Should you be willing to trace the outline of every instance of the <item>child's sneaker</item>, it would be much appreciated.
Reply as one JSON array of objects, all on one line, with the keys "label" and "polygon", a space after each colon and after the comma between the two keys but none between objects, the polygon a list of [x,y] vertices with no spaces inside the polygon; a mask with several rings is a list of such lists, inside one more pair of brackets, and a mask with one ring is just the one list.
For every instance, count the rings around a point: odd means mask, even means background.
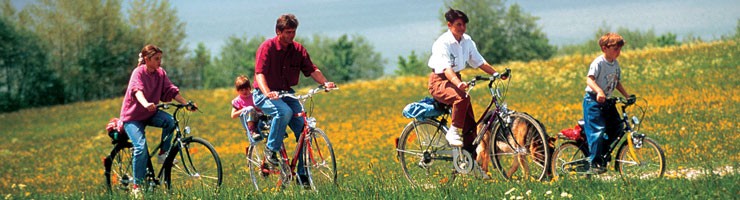
[{"label": "child's sneaker", "polygon": [[263,135],[256,131],[250,131],[251,133],[252,139],[255,141],[260,141],[263,137],[261,136]]},{"label": "child's sneaker", "polygon": [[141,199],[142,195],[140,190],[141,189],[136,186],[138,185],[134,185],[133,189],[130,194],[132,195],[134,199]]},{"label": "child's sneaker", "polygon": [[[159,164],[164,164],[165,160],[167,156],[167,153],[160,153],[159,155],[158,153],[157,160]],[[172,165],[173,164],[177,164],[180,162],[176,159],[173,159]]]},{"label": "child's sneaker", "polygon": [[448,142],[451,146],[460,147],[464,146],[460,136],[459,135],[456,127],[452,126],[451,127],[446,134],[445,137]]}]

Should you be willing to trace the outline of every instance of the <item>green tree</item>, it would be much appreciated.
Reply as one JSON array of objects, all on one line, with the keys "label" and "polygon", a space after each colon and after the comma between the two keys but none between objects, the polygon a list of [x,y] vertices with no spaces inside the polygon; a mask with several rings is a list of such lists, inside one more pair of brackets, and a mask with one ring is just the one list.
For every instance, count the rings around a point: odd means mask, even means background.
[{"label": "green tree", "polygon": [[[373,46],[362,36],[358,35],[351,36],[343,35],[335,39],[315,34],[309,42],[303,43],[309,53],[313,62],[329,80],[340,83],[363,79],[373,79],[383,75],[383,67],[386,61],[382,57],[380,53],[375,51]],[[302,80],[300,85],[312,85],[316,83],[312,80]],[[304,41],[306,40],[298,37],[297,41]]]},{"label": "green tree", "polygon": [[[419,56],[418,58],[414,50],[412,50],[410,55],[405,58],[401,56],[398,57],[398,65],[397,70],[395,70],[396,75],[402,76],[413,75],[426,75],[430,73],[431,69],[427,65],[425,59],[419,60]],[[426,58],[430,55],[423,55],[422,58]]]},{"label": "green tree", "polygon": [[656,38],[656,42],[655,40],[656,46],[664,47],[662,46],[673,46],[678,45],[681,43],[677,41],[677,35],[669,32],[665,34],[660,36],[661,37]]},{"label": "green tree", "polygon": [[94,1],[86,0],[67,0],[63,1],[41,0],[33,4],[27,4],[21,14],[27,15],[28,19],[20,18],[26,26],[40,37],[43,46],[48,48],[49,56],[48,67],[54,71],[54,76],[60,77],[64,85],[65,102],[72,102],[82,100],[91,100],[121,95],[132,68],[136,60],[136,45],[142,43],[127,30],[130,30],[122,19],[121,2],[116,0],[98,0]]},{"label": "green tree", "polygon": [[56,92],[61,89],[62,85],[47,66],[47,60],[48,52],[43,48],[39,42],[39,38],[30,31],[17,27],[4,16],[0,16],[0,56],[0,99],[0,112],[6,112],[28,107],[48,105],[51,105],[63,102],[64,98],[63,93]]},{"label": "green tree", "polygon": [[193,71],[187,71],[186,74],[189,74],[191,79],[186,81],[189,85],[193,85],[196,88],[201,88],[204,86],[205,74],[205,69],[209,68],[212,65],[211,60],[211,53],[202,42],[199,42],[197,46],[193,51],[193,56],[189,58],[189,62],[186,62],[186,65],[193,65],[187,68]]},{"label": "green tree", "polygon": [[196,66],[186,64],[185,56],[189,51],[185,45],[184,40],[186,38],[185,29],[185,22],[180,21],[177,15],[177,10],[166,0],[134,0],[130,2],[128,17],[129,23],[134,33],[141,41],[138,45],[139,50],[147,44],[153,44],[159,47],[164,52],[162,65],[167,71],[171,81],[180,87],[187,88],[199,87],[197,85],[190,85],[194,75],[186,73],[195,70],[190,68]]},{"label": "green tree", "polygon": [[235,78],[239,75],[244,75],[248,77],[253,81],[256,52],[259,46],[265,39],[262,37],[253,37],[251,40],[245,37],[241,38],[234,36],[230,36],[225,43],[220,52],[219,56],[214,59],[213,65],[207,66],[204,71],[205,73],[205,77],[204,88],[208,88],[231,87]]},{"label": "green tree", "polygon": [[447,8],[451,8],[463,11],[469,18],[466,33],[473,38],[482,56],[491,64],[501,63],[512,60],[519,60],[526,61],[534,59],[546,59],[552,56],[556,52],[556,48],[548,44],[548,40],[546,36],[536,24],[537,17],[532,16],[521,9],[519,5],[515,3],[507,9],[503,1],[497,0],[454,0],[445,2],[440,18],[443,24],[446,24],[444,17]]}]

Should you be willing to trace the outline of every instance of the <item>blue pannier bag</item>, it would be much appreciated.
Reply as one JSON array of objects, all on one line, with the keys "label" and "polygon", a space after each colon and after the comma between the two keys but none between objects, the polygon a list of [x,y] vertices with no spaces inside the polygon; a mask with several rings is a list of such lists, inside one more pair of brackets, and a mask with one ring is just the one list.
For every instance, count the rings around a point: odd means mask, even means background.
[{"label": "blue pannier bag", "polygon": [[407,105],[403,110],[403,115],[407,118],[415,118],[421,121],[425,120],[429,118],[435,118],[445,113],[442,110],[435,108],[435,100],[429,97],[425,97],[425,98],[418,102],[414,102]]}]

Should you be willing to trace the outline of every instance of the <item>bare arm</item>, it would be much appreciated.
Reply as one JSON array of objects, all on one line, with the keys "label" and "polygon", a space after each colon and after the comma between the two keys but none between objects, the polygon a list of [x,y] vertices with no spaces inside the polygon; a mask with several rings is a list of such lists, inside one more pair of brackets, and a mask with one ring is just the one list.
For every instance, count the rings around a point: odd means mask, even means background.
[{"label": "bare arm", "polygon": [[156,105],[152,103],[149,102],[144,95],[142,91],[138,90],[140,91],[135,92],[135,96],[139,103],[149,111],[152,112],[156,110]]},{"label": "bare arm", "polygon": [[605,101],[606,97],[603,91],[597,84],[595,81],[595,77],[593,76],[588,76],[587,80],[586,81],[587,85],[595,92],[597,93],[597,102],[602,103]]},{"label": "bare arm", "polygon": [[[174,98],[174,100],[175,100],[181,104],[186,104],[189,102],[186,100],[178,93]],[[192,109],[192,110],[188,107],[185,108],[190,111],[195,111],[195,109]],[[193,102],[193,106],[197,107],[198,106],[194,103]]]},{"label": "bare arm", "polygon": [[480,64],[479,69],[480,69],[489,74],[492,75],[496,72],[490,64],[486,63],[485,63],[481,65]]},{"label": "bare arm", "polygon": [[463,82],[458,78],[456,74],[453,70],[452,68],[445,68],[443,72],[446,78],[453,84],[459,88],[459,89],[464,90],[468,87],[467,83]]},{"label": "bare arm", "polygon": [[617,82],[617,84],[616,89],[621,92],[621,94],[625,97],[629,97],[629,95],[623,87],[621,83],[622,82]]},{"label": "bare arm", "polygon": [[278,96],[277,92],[272,92],[268,86],[267,85],[266,80],[264,74],[258,73],[255,76],[255,80],[257,83],[261,92],[267,97],[270,99],[276,100]]},{"label": "bare arm", "polygon": [[317,69],[317,70],[311,73],[310,75],[316,82],[325,86],[328,88],[332,88],[336,87],[334,83],[332,82],[328,82],[321,71]]},{"label": "bare arm", "polygon": [[237,110],[237,109],[232,107],[231,116],[232,119],[236,119],[235,118],[239,117],[240,113],[241,115],[242,110]]}]

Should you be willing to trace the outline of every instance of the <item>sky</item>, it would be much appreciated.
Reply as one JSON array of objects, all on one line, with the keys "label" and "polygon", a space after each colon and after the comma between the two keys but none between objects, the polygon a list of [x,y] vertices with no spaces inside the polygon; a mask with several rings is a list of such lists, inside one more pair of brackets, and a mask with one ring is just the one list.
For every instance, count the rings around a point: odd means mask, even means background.
[{"label": "sky", "polygon": [[[446,28],[440,20],[443,5],[443,1],[415,0],[375,0],[371,1],[347,0],[304,0],[300,1],[278,0],[227,0],[215,1],[193,0],[169,1],[178,11],[177,16],[186,23],[186,37],[185,41],[190,49],[194,49],[199,42],[203,42],[212,53],[217,56],[225,40],[231,36],[251,38],[255,36],[275,37],[274,27],[276,19],[282,14],[293,13],[299,20],[298,36],[307,38],[315,34],[322,34],[331,37],[338,37],[344,34],[364,36],[387,61],[385,73],[391,73],[395,68],[398,56],[408,56],[412,50],[418,52],[429,52],[434,41]],[[677,34],[679,41],[690,36],[710,40],[726,35],[734,33],[740,17],[740,1],[736,0],[655,0],[649,1],[635,0],[613,1],[575,0],[543,1],[530,0],[507,1],[507,4],[518,3],[526,13],[540,18],[537,22],[547,36],[551,44],[557,45],[582,43],[592,38],[595,30],[605,24],[615,30],[620,27],[643,30],[653,29],[656,34],[672,33]],[[11,0],[18,8],[29,1]],[[470,36],[475,40],[476,36]]]}]

